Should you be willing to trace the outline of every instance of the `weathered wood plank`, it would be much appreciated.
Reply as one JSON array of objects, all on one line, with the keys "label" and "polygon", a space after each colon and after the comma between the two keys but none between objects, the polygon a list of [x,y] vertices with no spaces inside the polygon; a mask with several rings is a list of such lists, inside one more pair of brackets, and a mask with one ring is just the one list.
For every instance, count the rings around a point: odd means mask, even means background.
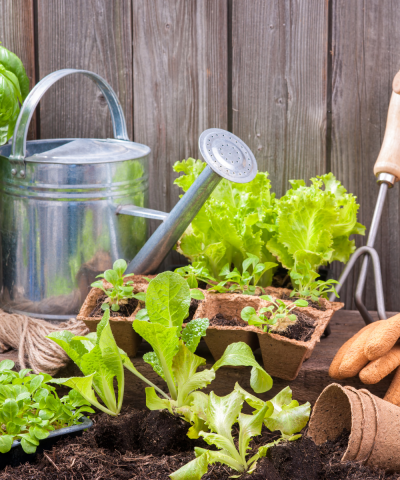
[{"label": "weathered wood plank", "polygon": [[[400,32],[398,27],[400,20],[400,11],[396,4],[389,0],[371,0],[367,2],[350,2],[343,0],[333,0],[332,83],[332,144],[331,156],[332,170],[348,189],[356,195],[360,204],[360,221],[369,228],[378,194],[378,190],[373,173],[373,167],[379,152],[384,133],[393,77],[400,67],[400,50],[396,48],[400,40]],[[398,288],[400,280],[400,258],[394,254],[400,249],[400,232],[397,226],[400,212],[399,199],[399,188],[397,184],[388,194],[379,232],[375,245],[380,255],[383,277],[386,305],[387,310],[400,310],[400,300]],[[353,297],[359,269],[357,268],[349,279],[340,299],[346,302],[346,308],[354,308]],[[365,294],[366,304],[369,309],[376,309],[372,269],[370,269]],[[366,244],[366,239],[358,238],[357,245]],[[338,274],[343,267],[339,265],[334,267]]]},{"label": "weathered wood plank", "polygon": [[232,131],[244,140],[253,150],[260,170],[269,172],[273,189],[280,197],[289,187],[288,180],[295,178],[307,179],[326,172],[326,144],[325,140],[326,112],[328,13],[328,2],[315,1],[279,1],[249,0],[245,2],[233,1],[232,6],[232,113]]},{"label": "weathered wood plank", "polygon": [[[319,395],[325,387],[334,381],[328,376],[328,369],[333,358],[340,346],[365,325],[358,311],[340,311],[335,314],[330,323],[332,330],[331,336],[322,339],[315,349],[310,359],[304,363],[296,379],[290,382],[275,378],[272,390],[258,396],[266,400],[271,398],[288,385],[292,388],[294,398],[301,402],[309,401],[314,404]],[[244,367],[224,367],[218,370],[215,381],[206,389],[207,393],[213,390],[219,395],[226,395],[231,392],[237,381],[243,388],[252,391],[249,383],[250,373],[250,368]],[[145,408],[145,384],[129,372],[126,372],[125,393],[124,402],[139,408]],[[155,374],[152,368],[142,360],[143,354],[149,350],[149,345],[143,343],[137,357],[131,359],[136,368],[151,381],[161,388],[165,389],[165,382]],[[391,381],[392,374],[375,385],[363,385],[357,376],[337,383],[344,385],[350,385],[356,388],[368,388],[373,394],[383,397]],[[81,375],[77,367],[71,362],[67,367],[59,371],[57,376],[62,377]],[[197,354],[207,359],[207,369],[213,365],[213,360],[204,342],[201,341]],[[0,361],[7,358],[17,362],[17,352],[11,351],[0,355]],[[256,352],[256,357],[262,365],[261,355]],[[375,311],[372,315],[377,318]]]},{"label": "weathered wood plank", "polygon": [[[34,21],[33,0],[2,0],[0,3],[0,41],[4,47],[13,52],[19,57],[24,65],[27,75],[30,81],[30,89],[35,85],[35,61],[34,38]],[[28,139],[32,139],[36,138],[36,114],[32,119],[28,134]]]},{"label": "weathered wood plank", "polygon": [[[106,79],[117,93],[126,117],[129,135],[133,138],[132,64],[131,0],[96,0],[89,2],[74,0],[39,0],[38,5],[38,37],[39,73],[40,79],[53,71],[63,68],[80,68],[93,71]],[[42,99],[40,107],[40,118],[41,138],[90,137],[104,138],[113,136],[107,104],[102,94],[90,80],[81,76],[72,76],[58,82]]]},{"label": "weathered wood plank", "polygon": [[[134,109],[134,140],[152,147],[152,158],[150,166],[150,207],[169,212],[178,200],[179,189],[172,184],[177,175],[172,170],[172,164],[189,156],[198,158],[198,137],[204,129],[212,127],[227,128],[227,2],[223,0],[155,0],[151,2],[143,0],[133,0],[133,43]],[[169,255],[164,265],[180,262],[178,254]],[[152,230],[159,225],[154,223]]]}]

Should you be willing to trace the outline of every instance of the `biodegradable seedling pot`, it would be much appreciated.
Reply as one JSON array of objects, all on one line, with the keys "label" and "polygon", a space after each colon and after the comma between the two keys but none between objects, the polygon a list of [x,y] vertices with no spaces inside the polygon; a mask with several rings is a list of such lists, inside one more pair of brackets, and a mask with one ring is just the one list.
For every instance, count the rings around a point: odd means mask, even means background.
[{"label": "biodegradable seedling pot", "polygon": [[[227,319],[236,318],[243,326],[210,326],[207,330],[205,341],[215,360],[220,358],[228,345],[235,342],[242,341],[246,343],[254,350],[260,347],[263,359],[264,367],[270,375],[287,380],[292,380],[296,378],[303,362],[310,357],[316,345],[333,315],[336,311],[343,307],[343,303],[332,303],[323,299],[319,300],[325,311],[310,307],[297,309],[315,321],[315,329],[309,341],[305,342],[287,338],[279,334],[263,332],[261,328],[250,326],[241,319],[241,312],[244,307],[251,306],[258,312],[263,307],[269,306],[270,303],[256,296],[225,293],[219,294],[206,291],[205,299],[199,307],[194,318],[207,318],[211,320],[217,313],[222,313]],[[269,287],[265,289],[265,293],[277,298],[291,294],[289,289]],[[287,305],[292,304],[291,300],[284,300]]]},{"label": "biodegradable seedling pot", "polygon": [[[324,332],[330,320],[335,312],[345,305],[341,303],[331,303],[324,299],[320,299],[320,303],[325,307],[325,311],[310,307],[296,308],[293,312],[300,311],[315,321],[315,329],[311,336],[310,340],[306,342],[287,338],[276,333],[269,333],[257,328],[257,333],[263,359],[264,367],[269,374],[276,377],[288,380],[294,380],[297,376],[303,362],[309,358]],[[264,300],[260,300],[259,308],[270,306],[270,303]],[[294,302],[283,300],[288,306]],[[269,294],[278,298],[278,295],[269,292]]]},{"label": "biodegradable seedling pot", "polygon": [[338,384],[332,384],[325,388],[317,400],[309,424],[308,434],[318,446],[329,440],[335,440],[346,428],[350,433],[348,446],[341,460],[346,461],[355,461],[369,466],[391,471],[400,471],[400,408],[375,396],[365,389],[357,390],[351,387],[343,387]]},{"label": "biodegradable seedling pot", "polygon": [[23,463],[35,461],[37,455],[45,450],[51,450],[53,446],[58,441],[66,437],[74,438],[81,435],[85,429],[89,428],[94,424],[91,420],[85,417],[81,417],[82,424],[51,431],[49,435],[46,439],[40,441],[35,453],[31,454],[27,454],[23,449],[20,441],[14,441],[10,451],[4,454],[0,454],[0,470],[4,469],[7,466],[15,467]]},{"label": "biodegradable seedling pot", "polygon": [[[135,318],[136,314],[143,306],[140,301],[137,307],[130,317],[125,317],[121,316],[115,317],[110,317],[110,326],[115,339],[118,346],[123,350],[131,357],[135,356],[140,345],[142,339],[133,329],[132,325]],[[105,293],[99,288],[92,288],[85,300],[77,317],[78,320],[82,320],[91,332],[96,332],[97,326],[102,317],[91,317],[89,316],[96,306],[98,298]],[[142,275],[136,275],[125,280],[134,280],[134,293],[145,292],[149,283],[144,280]],[[108,282],[103,281],[105,288],[112,287]]]},{"label": "biodegradable seedling pot", "polygon": [[250,326],[241,319],[241,310],[247,306],[252,306],[257,310],[260,303],[260,298],[256,296],[244,295],[240,294],[214,293],[204,292],[205,298],[200,304],[193,318],[207,318],[210,320],[218,314],[222,314],[227,320],[236,319],[242,326],[208,326],[204,339],[213,357],[216,361],[222,356],[226,348],[231,344],[237,342],[245,342],[253,351],[259,347],[257,332],[254,327]]}]

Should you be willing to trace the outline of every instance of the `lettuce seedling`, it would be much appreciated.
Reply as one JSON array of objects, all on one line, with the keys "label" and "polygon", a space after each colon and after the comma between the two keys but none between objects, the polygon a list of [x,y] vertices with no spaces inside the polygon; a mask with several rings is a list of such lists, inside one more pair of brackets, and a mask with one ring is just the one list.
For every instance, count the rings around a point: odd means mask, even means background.
[{"label": "lettuce seedling", "polygon": [[[92,405],[111,416],[116,416],[121,412],[124,392],[124,366],[152,388],[167,399],[170,399],[163,391],[142,375],[134,366],[125,352],[118,347],[113,336],[109,322],[110,313],[107,309],[97,327],[97,331],[84,336],[76,336],[68,331],[61,331],[53,332],[47,337],[59,345],[75,363],[84,375],[83,377],[60,378],[48,380],[53,383],[65,385],[76,390]],[[118,403],[115,395],[114,386],[114,379],[116,379],[118,395]],[[98,401],[96,394],[103,403]]]},{"label": "lettuce seedling", "polygon": [[303,265],[302,263],[295,265],[291,273],[291,277],[294,288],[290,295],[291,297],[295,296],[301,298],[310,299],[315,302],[319,301],[319,298],[323,298],[328,299],[328,294],[333,292],[338,299],[339,297],[335,287],[339,282],[333,279],[330,279],[326,281],[318,280],[319,274],[313,269],[308,261],[305,259]]},{"label": "lettuce seedling", "polygon": [[[85,377],[78,377],[51,379],[51,383],[63,384],[76,390],[91,404],[106,413],[115,416],[121,411],[124,391],[124,377],[123,360],[112,333],[109,323],[110,310],[106,310],[97,327],[97,334],[89,335],[85,337],[77,336],[68,331],[59,331],[53,332],[47,337],[59,345],[75,363],[83,373]],[[115,395],[113,382],[116,378],[118,389],[118,403]],[[103,404],[96,399],[96,394],[101,400]]]},{"label": "lettuce seedling", "polygon": [[189,287],[192,289],[198,288],[200,282],[212,285],[217,283],[216,279],[209,273],[208,269],[200,264],[195,263],[186,266],[177,268],[174,272],[178,274],[184,278],[188,283]]},{"label": "lettuce seedling", "polygon": [[[213,392],[201,401],[203,409],[197,403],[197,412],[211,431],[200,431],[199,435],[210,445],[216,446],[219,450],[211,450],[195,447],[196,458],[169,476],[173,480],[199,480],[207,471],[209,465],[217,462],[227,465],[241,474],[245,472],[252,473],[256,468],[258,459],[265,456],[269,448],[284,440],[294,441],[302,435],[292,435],[301,430],[307,423],[310,413],[310,403],[300,406],[297,402],[291,399],[291,389],[287,387],[270,401],[265,402],[249,394],[237,384],[234,391],[225,397],[219,397]],[[254,436],[260,435],[263,423],[272,431],[280,430],[282,434],[281,438],[260,447],[252,457],[248,458],[249,443]],[[252,416],[240,413],[245,400],[255,409]],[[232,427],[236,422],[239,426],[237,447],[232,434]],[[191,408],[196,409],[196,405]]]},{"label": "lettuce seedling", "polygon": [[296,315],[289,313],[296,307],[308,307],[308,301],[300,299],[288,305],[280,299],[275,299],[269,295],[262,295],[260,298],[272,303],[270,306],[261,308],[258,315],[255,309],[249,306],[244,308],[241,313],[241,318],[249,324],[262,328],[266,332],[271,330],[271,326],[278,324],[278,328],[284,326],[288,326],[288,321],[295,322],[297,319]]},{"label": "lettuce seedling", "polygon": [[[215,290],[223,293],[224,291],[235,292],[240,291],[244,294],[254,295],[256,292],[256,288],[262,276],[268,271],[278,266],[278,264],[271,262],[261,263],[259,257],[250,253],[246,253],[247,257],[242,264],[242,273],[235,267],[231,272],[228,263],[223,267],[218,277],[225,279],[217,285],[210,288],[210,291]],[[228,283],[230,284],[229,288],[224,287]],[[250,273],[249,268],[252,267],[252,272]]]},{"label": "lettuce seedling", "polygon": [[130,298],[136,298],[143,301],[146,298],[144,293],[133,294],[134,287],[132,279],[124,283],[124,278],[135,275],[131,274],[123,275],[127,267],[127,263],[122,259],[114,261],[113,269],[106,270],[103,274],[98,275],[96,278],[100,277],[103,278],[112,285],[112,288],[105,288],[101,280],[95,282],[91,284],[92,287],[101,289],[107,297],[101,307],[104,311],[110,308],[114,311],[120,311],[120,305],[127,304]]},{"label": "lettuce seedling", "polygon": [[[213,368],[197,371],[199,367],[206,363],[205,359],[198,356],[194,353],[202,336],[204,336],[209,323],[207,319],[195,319],[182,328],[184,319],[187,318],[190,301],[190,289],[188,283],[178,274],[171,272],[165,272],[160,274],[150,282],[146,294],[147,315],[140,321],[137,316],[133,323],[133,329],[153,347],[153,351],[144,355],[143,359],[153,367],[154,371],[164,379],[168,387],[169,395],[162,393],[163,399],[157,395],[154,387],[146,387],[146,403],[148,408],[152,410],[167,409],[172,412],[176,411],[180,413],[182,408],[190,405],[194,392],[207,386],[215,378],[216,370],[225,365],[243,365],[252,367],[250,384],[256,393],[264,392],[272,388],[272,379],[257,362],[249,346],[241,342],[229,345],[221,358],[214,364]],[[132,368],[132,364],[124,363],[125,367],[137,376],[137,370]]]},{"label": "lettuce seedling", "polygon": [[94,413],[94,410],[89,407],[89,403],[76,391],[70,390],[69,394],[59,399],[54,387],[48,384],[53,378],[46,374],[33,375],[28,368],[17,372],[13,371],[14,363],[9,360],[0,361],[0,453],[7,453],[15,440],[20,440],[23,450],[27,453],[34,453],[40,441],[48,437],[49,433],[53,430],[81,423],[80,420],[84,412]]}]

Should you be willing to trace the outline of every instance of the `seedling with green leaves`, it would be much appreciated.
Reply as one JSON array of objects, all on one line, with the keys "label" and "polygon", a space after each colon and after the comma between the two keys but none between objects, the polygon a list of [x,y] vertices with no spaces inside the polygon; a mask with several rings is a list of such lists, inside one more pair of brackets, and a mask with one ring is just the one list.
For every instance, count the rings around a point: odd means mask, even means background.
[{"label": "seedling with green leaves", "polygon": [[268,307],[263,307],[260,309],[258,315],[254,308],[249,306],[244,308],[241,313],[241,318],[249,324],[262,328],[266,332],[272,330],[276,330],[281,331],[287,327],[290,323],[287,322],[295,322],[297,319],[296,315],[290,312],[297,307],[308,307],[308,301],[300,299],[292,303],[288,304],[279,299],[276,299],[269,295],[262,295],[260,298],[271,303]]},{"label": "seedling with green leaves", "polygon": [[[210,291],[216,291],[221,293],[230,292],[235,292],[239,291],[244,294],[254,295],[259,282],[263,275],[268,271],[278,266],[278,264],[271,262],[262,263],[258,256],[248,253],[246,253],[247,258],[242,262],[242,273],[235,267],[231,272],[229,264],[226,264],[219,273],[219,277],[223,278],[223,280],[210,288]],[[224,286],[228,284],[230,285],[228,287]]]},{"label": "seedling with green leaves", "polygon": [[25,369],[18,372],[13,371],[14,363],[9,360],[5,360],[0,363],[0,453],[7,453],[15,440],[20,440],[23,450],[27,453],[34,453],[40,441],[48,437],[51,431],[73,425],[79,424],[84,412],[94,413],[94,410],[89,407],[89,403],[76,391],[70,390],[69,394],[59,399],[54,387],[47,383],[52,381],[52,376],[45,374],[33,375],[29,369]]},{"label": "seedling with green leaves", "polygon": [[[265,457],[269,448],[284,440],[292,441],[297,439],[302,435],[293,435],[306,426],[310,413],[310,404],[299,405],[297,401],[292,400],[292,392],[288,386],[271,400],[265,402],[250,394],[236,384],[234,391],[225,397],[219,397],[212,391],[209,396],[203,394],[191,407],[208,427],[209,431],[200,431],[199,435],[210,445],[216,446],[218,450],[211,450],[195,447],[196,458],[169,476],[173,480],[200,480],[207,471],[209,465],[218,462],[228,466],[241,474],[245,472],[252,473],[256,468],[258,459]],[[258,448],[256,453],[248,459],[249,444],[253,437],[260,435],[263,424],[272,431],[281,430],[282,437]],[[255,409],[252,415],[247,415],[240,412],[245,401]],[[232,432],[232,427],[236,422],[239,426],[239,434],[236,444]]]},{"label": "seedling with green leaves", "polygon": [[[111,330],[109,322],[110,313],[107,309],[97,327],[97,333],[91,333],[86,336],[76,336],[68,331],[59,331],[53,332],[47,337],[59,345],[75,363],[82,372],[85,377],[76,377],[52,379],[51,383],[63,384],[76,390],[93,406],[112,416],[118,415],[121,411],[125,386],[124,365],[126,366],[145,382],[161,391],[138,372],[135,368],[126,354],[117,346]],[[114,378],[117,384],[118,398],[117,400],[114,390]]]},{"label": "seedling with green leaves", "polygon": [[295,296],[300,298],[309,299],[315,302],[318,302],[320,298],[328,299],[328,294],[334,293],[337,298],[340,298],[334,286],[340,282],[330,279],[326,281],[318,280],[319,275],[316,271],[312,269],[310,264],[306,259],[303,264],[299,263],[293,269],[291,273],[291,278],[294,284],[294,288],[290,295],[291,297]]},{"label": "seedling with green leaves", "polygon": [[[182,329],[183,321],[187,318],[190,301],[190,289],[188,283],[178,274],[171,272],[164,272],[151,281],[146,292],[146,316],[140,321],[141,315],[137,316],[133,323],[133,329],[153,347],[153,351],[144,355],[143,359],[153,367],[154,371],[164,379],[167,384],[169,395],[153,387],[146,387],[146,403],[148,408],[152,410],[167,409],[171,412],[181,413],[181,409],[190,405],[197,390],[204,388],[215,378],[216,372],[219,368],[225,365],[240,365],[251,366],[252,370],[250,383],[255,392],[260,393],[269,390],[272,386],[272,379],[257,362],[249,346],[242,342],[229,345],[221,358],[214,364],[213,368],[197,371],[198,367],[205,364],[206,360],[198,356],[194,353],[202,336],[205,335],[209,323],[208,319],[194,319]],[[124,365],[136,375],[136,371],[132,370],[129,364]],[[162,399],[157,395],[156,390],[161,394]],[[197,428],[194,420],[194,430]],[[192,428],[192,435],[196,434]]]},{"label": "seedling with green leaves", "polygon": [[217,280],[209,273],[208,269],[203,266],[201,266],[198,262],[194,262],[193,264],[182,267],[175,269],[175,273],[179,274],[181,276],[187,281],[190,288],[195,289],[199,287],[199,281],[211,285],[217,283]]},{"label": "seedling with green leaves", "polygon": [[101,289],[105,294],[107,298],[101,307],[104,310],[111,309],[113,311],[119,311],[121,305],[126,304],[130,298],[136,298],[142,301],[145,299],[145,293],[140,293],[134,294],[133,292],[134,288],[132,279],[124,283],[124,279],[134,275],[132,274],[123,275],[127,267],[127,263],[122,259],[114,261],[113,269],[106,270],[103,274],[98,275],[96,278],[100,277],[103,278],[113,286],[110,288],[105,288],[101,280],[95,282],[91,284],[92,287]]}]

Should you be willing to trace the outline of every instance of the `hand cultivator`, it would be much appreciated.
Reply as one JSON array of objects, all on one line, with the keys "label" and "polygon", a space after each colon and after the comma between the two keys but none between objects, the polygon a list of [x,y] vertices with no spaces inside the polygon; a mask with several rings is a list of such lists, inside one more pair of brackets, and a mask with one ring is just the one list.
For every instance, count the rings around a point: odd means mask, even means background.
[{"label": "hand cultivator", "polygon": [[[373,267],[378,315],[380,319],[387,319],[385,308],[381,271],[379,256],[374,246],[385,201],[387,192],[400,178],[400,71],[395,77],[393,81],[393,90],[389,107],[386,129],[384,138],[380,153],[374,167],[374,173],[377,178],[377,182],[380,187],[375,209],[366,246],[361,247],[356,250],[351,257],[340,277],[337,292],[339,292],[344,283],[359,257],[363,255],[363,260],[359,276],[355,294],[355,303],[366,324],[372,323],[374,321],[364,304],[362,297],[367,276],[369,261],[371,257]],[[335,295],[331,294],[330,301],[335,301]]]}]

